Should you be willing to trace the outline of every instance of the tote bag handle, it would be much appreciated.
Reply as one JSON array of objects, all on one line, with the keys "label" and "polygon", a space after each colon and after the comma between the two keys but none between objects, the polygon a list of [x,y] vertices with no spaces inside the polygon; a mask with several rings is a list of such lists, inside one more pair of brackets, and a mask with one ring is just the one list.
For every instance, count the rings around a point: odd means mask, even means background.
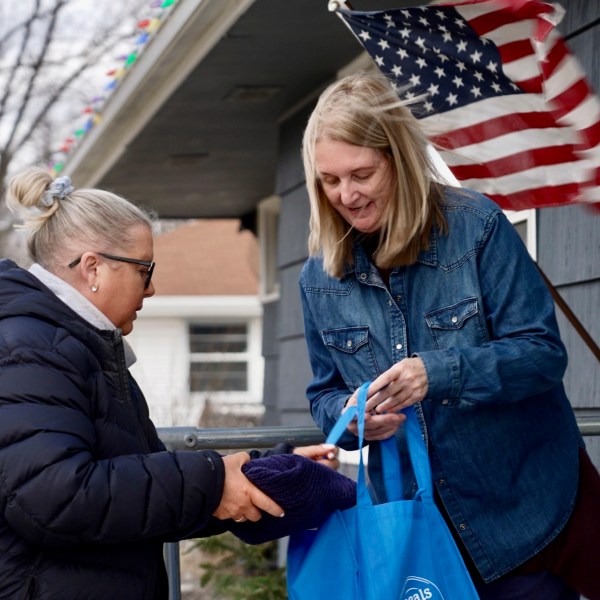
[{"label": "tote bag handle", "polygon": [[[428,499],[433,503],[433,487],[431,471],[427,453],[414,407],[412,406],[402,410],[407,418],[404,424],[408,445],[409,453],[418,488],[416,495]],[[381,442],[382,460],[388,502],[402,499],[401,469],[395,437],[395,435]],[[371,382],[366,382],[358,390],[357,405],[348,407],[338,420],[328,436],[326,442],[336,444],[354,418],[357,417],[359,449],[364,446],[364,434],[365,410],[368,388]],[[362,506],[369,506],[373,504],[366,484],[362,451],[360,455],[357,486],[357,505]]]}]

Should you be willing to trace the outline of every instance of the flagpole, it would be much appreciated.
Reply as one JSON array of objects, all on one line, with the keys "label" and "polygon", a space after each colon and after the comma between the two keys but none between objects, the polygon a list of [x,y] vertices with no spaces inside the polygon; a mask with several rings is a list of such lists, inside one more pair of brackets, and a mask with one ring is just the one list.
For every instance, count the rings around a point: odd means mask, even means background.
[{"label": "flagpole", "polygon": [[560,308],[597,359],[600,361],[600,349],[599,347],[564,300],[560,295],[555,287],[547,277],[540,267],[536,263],[538,270],[550,291],[555,302]]}]

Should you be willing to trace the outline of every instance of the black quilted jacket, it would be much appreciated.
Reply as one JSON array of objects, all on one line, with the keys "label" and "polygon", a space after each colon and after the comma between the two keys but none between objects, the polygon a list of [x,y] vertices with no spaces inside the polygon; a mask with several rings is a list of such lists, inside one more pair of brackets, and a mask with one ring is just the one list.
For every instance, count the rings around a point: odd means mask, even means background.
[{"label": "black quilted jacket", "polygon": [[162,600],[168,597],[161,543],[198,535],[219,503],[223,489],[224,469],[220,455],[214,452],[166,452],[150,419],[144,397],[126,368],[120,331],[100,331],[89,325],[30,274],[6,259],[0,262],[0,600],[32,599],[55,600]]}]

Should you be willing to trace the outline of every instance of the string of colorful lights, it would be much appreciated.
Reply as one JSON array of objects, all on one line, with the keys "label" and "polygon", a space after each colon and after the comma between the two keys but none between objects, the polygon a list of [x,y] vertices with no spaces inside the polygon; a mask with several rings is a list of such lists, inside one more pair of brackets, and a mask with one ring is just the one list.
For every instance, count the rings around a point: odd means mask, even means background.
[{"label": "string of colorful lights", "polygon": [[83,123],[64,139],[57,149],[53,152],[48,166],[51,173],[55,178],[64,168],[69,156],[88,132],[102,121],[102,109],[108,99],[124,78],[138,59],[147,43],[159,29],[172,8],[179,0],[153,0],[148,7],[153,10],[152,16],[141,20],[137,24],[136,31],[139,32],[133,43],[133,49],[127,54],[118,57],[119,66],[109,70],[106,74],[111,80],[105,85],[102,93],[91,98],[81,113],[85,115]]}]

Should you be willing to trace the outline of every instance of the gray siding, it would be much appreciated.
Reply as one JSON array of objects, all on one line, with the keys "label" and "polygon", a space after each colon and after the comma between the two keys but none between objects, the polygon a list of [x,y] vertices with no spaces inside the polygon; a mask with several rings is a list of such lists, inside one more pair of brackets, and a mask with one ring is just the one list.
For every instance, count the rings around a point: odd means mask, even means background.
[{"label": "gray siding", "polygon": [[[540,209],[537,216],[538,233],[538,262],[558,292],[596,343],[600,341],[600,244],[599,215],[581,206]],[[600,364],[562,312],[556,309],[562,336],[569,354],[569,364],[565,378],[565,387],[576,413],[583,415],[598,415],[600,411]],[[585,0],[570,0],[562,3],[567,13],[558,28],[565,37],[572,52],[576,55],[589,82],[597,92],[600,88],[600,46],[597,42],[600,34],[600,2]],[[586,442],[596,464],[600,465],[600,439],[588,438]]]},{"label": "gray siding", "polygon": [[313,424],[305,394],[306,385],[311,380],[311,371],[307,355],[303,331],[303,321],[298,284],[299,275],[303,264],[307,257],[307,243],[309,228],[309,209],[300,151],[302,133],[313,103],[309,102],[307,107],[283,124],[276,192],[281,196],[281,205],[277,261],[281,294],[279,302],[279,318],[277,324],[280,356],[278,384],[278,405],[281,424],[292,426]]}]

